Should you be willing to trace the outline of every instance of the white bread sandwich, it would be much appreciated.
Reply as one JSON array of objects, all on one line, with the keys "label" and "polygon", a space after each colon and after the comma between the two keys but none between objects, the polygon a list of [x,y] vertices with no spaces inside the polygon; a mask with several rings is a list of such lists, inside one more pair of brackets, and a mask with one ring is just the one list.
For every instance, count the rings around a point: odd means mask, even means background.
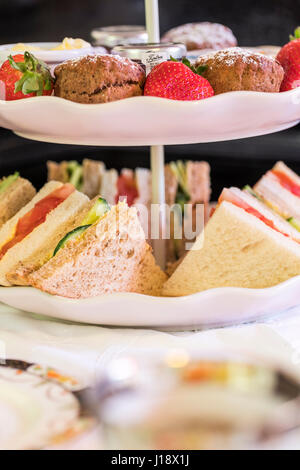
[{"label": "white bread sandwich", "polygon": [[48,245],[59,236],[64,226],[67,227],[70,221],[88,200],[86,196],[75,190],[74,186],[57,182],[49,182],[43,187],[29,203],[20,210],[17,214],[4,224],[0,230],[0,285],[4,286],[8,286],[12,284],[7,278],[7,274],[13,271],[16,266],[24,260],[33,257],[38,256],[44,247],[45,241]]},{"label": "white bread sandwich", "polygon": [[[129,208],[124,201],[106,211],[95,223],[80,226],[64,237],[54,252],[54,256],[38,270],[29,275],[29,284],[48,293],[69,298],[88,298],[118,292],[132,292],[156,296],[160,295],[166,276],[156,264],[150,247],[146,242],[144,233],[138,218],[136,208]],[[88,220],[81,222],[86,224]]]},{"label": "white bread sandwich", "polygon": [[99,192],[102,196],[108,203],[108,204],[112,205],[116,204],[117,194],[117,186],[118,178],[119,178],[117,170],[113,169],[105,171],[102,179],[102,183]]},{"label": "white bread sandwich", "polygon": [[[107,170],[103,162],[85,159],[81,165],[75,161],[57,163],[50,161],[47,162],[48,172],[48,181],[55,180],[64,182],[69,182],[89,197],[92,198],[99,194],[107,201],[109,205],[114,205],[121,201],[126,201],[129,206],[138,207],[138,213],[144,232],[148,235],[150,227],[150,213],[152,196],[151,183],[151,173],[148,169],[138,168],[134,171],[129,169],[123,169],[119,175],[118,171],[114,169]],[[141,209],[139,205],[143,205],[147,210]]]},{"label": "white bread sandwich", "polygon": [[167,204],[191,204],[193,205],[202,203],[206,205],[209,203],[211,194],[210,167],[208,163],[204,161],[197,162],[189,161],[175,161],[165,166],[166,196]]},{"label": "white bread sandwich", "polygon": [[121,171],[116,183],[116,190],[115,199],[116,203],[120,201],[126,201],[129,207],[135,207],[138,211],[138,216],[145,234],[148,238],[150,237],[151,217],[150,219],[151,211],[152,192],[151,181],[151,173],[148,169],[142,168],[138,168],[134,171],[126,168]]},{"label": "white bread sandwich", "polygon": [[90,198],[94,198],[99,192],[101,187],[103,175],[105,171],[105,167],[104,163],[88,159],[83,159],[82,165],[75,161],[65,161],[58,163],[51,161],[47,161],[48,175],[48,181],[58,181],[64,183],[71,183],[77,190],[81,191]]},{"label": "white bread sandwich", "polygon": [[105,172],[105,164],[102,162],[89,159],[84,159],[82,163],[82,176],[83,180],[82,189],[83,193],[92,199],[98,195],[101,189],[102,182],[103,176]]},{"label": "white bread sandwich", "polygon": [[0,227],[11,218],[34,197],[36,193],[35,189],[29,181],[20,177],[18,172],[14,174],[0,180]]},{"label": "white bread sandwich", "polygon": [[278,162],[271,171],[267,172],[255,186],[254,191],[262,198],[265,203],[284,218],[291,224],[300,231],[300,177],[282,162]]},{"label": "white bread sandwich", "polygon": [[[210,168],[209,164],[204,161],[197,162],[189,161],[186,162],[180,161],[168,163],[165,167],[165,178],[166,204],[172,207],[175,203],[179,205],[183,214],[181,227],[174,227],[178,223],[175,217],[166,222],[170,224],[171,239],[167,242],[167,262],[173,263],[179,260],[186,252],[186,242],[192,243],[194,240],[186,240],[184,236],[184,230],[185,222],[195,229],[196,223],[196,205],[203,204],[204,208],[204,223],[208,220],[211,191]],[[174,232],[178,230],[182,230],[182,239],[179,240],[174,237]],[[190,205],[189,210],[184,213],[184,205]]]},{"label": "white bread sandwich", "polygon": [[[106,169],[104,163],[86,159],[81,165],[76,161],[56,163],[48,161],[48,180],[54,179],[59,181],[72,183],[77,188],[92,198],[99,194],[112,206],[120,201],[126,201],[129,207],[136,207],[144,231],[150,242],[151,212],[152,192],[151,171],[144,168],[137,168],[133,170],[125,168],[120,173],[115,169]],[[204,204],[204,218],[208,219],[209,204],[211,191],[210,182],[210,167],[207,162],[177,161],[165,166],[166,203],[172,206],[177,203],[183,208],[184,204],[190,204],[191,208],[190,213],[184,216],[191,226],[195,217],[195,208],[197,204]],[[173,262],[179,259],[185,252],[185,240],[177,240],[173,238],[167,244],[168,261]],[[171,228],[175,225],[172,220]],[[189,244],[194,240],[188,240]]]},{"label": "white bread sandwich", "polygon": [[106,199],[109,204],[113,205],[119,202],[126,201],[129,207],[130,207],[140,204],[150,207],[152,197],[151,190],[151,174],[150,170],[143,168],[137,168],[135,171],[130,169],[125,168],[118,174],[117,170],[114,169],[106,170],[103,175],[102,179],[102,183],[100,187],[100,193],[104,199]]},{"label": "white bread sandwich", "polygon": [[100,203],[96,204],[98,198],[91,200],[84,196],[80,193],[83,198],[77,210],[72,210],[70,215],[65,219],[64,223],[59,224],[54,234],[51,238],[44,238],[41,242],[38,250],[34,251],[29,257],[24,258],[15,265],[11,271],[6,274],[7,280],[13,285],[25,286],[30,284],[29,277],[32,273],[36,271],[52,258],[57,247],[67,234],[72,233],[79,227],[86,226],[87,220],[93,220],[103,214],[103,208]]},{"label": "white bread sandwich", "polygon": [[93,198],[100,194],[110,205],[114,205],[121,199],[127,198],[127,202],[130,207],[136,204],[151,204],[151,173],[148,169],[138,168],[135,171],[127,169],[123,169],[119,175],[116,169],[107,170],[103,162],[89,159],[84,159],[82,165],[76,161],[65,161],[58,163],[51,161],[47,161],[48,175],[48,181],[56,180],[65,183],[69,182],[89,197]]},{"label": "white bread sandwich", "polygon": [[203,232],[198,238],[194,246],[164,286],[163,295],[168,296],[184,296],[211,289],[221,287],[267,288],[278,284],[300,274],[300,242],[299,232],[288,223],[275,214],[254,197],[236,188],[231,188],[223,191],[216,209]]}]

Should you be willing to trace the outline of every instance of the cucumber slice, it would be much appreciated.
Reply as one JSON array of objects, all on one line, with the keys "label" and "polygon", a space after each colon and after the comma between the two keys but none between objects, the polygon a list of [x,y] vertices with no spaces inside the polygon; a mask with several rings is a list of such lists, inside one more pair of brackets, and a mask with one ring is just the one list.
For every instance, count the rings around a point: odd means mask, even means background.
[{"label": "cucumber slice", "polygon": [[78,161],[73,160],[71,161],[69,161],[68,164],[67,168],[69,173],[69,176],[71,176],[71,175],[74,170],[75,169],[79,166],[81,166]]},{"label": "cucumber slice", "polygon": [[170,163],[170,167],[177,180],[178,184],[178,189],[176,197],[176,203],[181,203],[182,198],[184,198],[184,203],[188,203],[190,199],[190,197],[187,185],[187,165],[186,163],[182,161],[177,161],[179,162],[172,162]]},{"label": "cucumber slice", "polygon": [[180,254],[181,244],[182,240],[180,239],[175,239],[173,240],[174,248],[174,252],[176,260],[177,262],[180,258]]},{"label": "cucumber slice", "polygon": [[69,181],[77,190],[81,190],[83,182],[83,171],[81,167],[79,165],[74,171]]},{"label": "cucumber slice", "polygon": [[105,215],[110,209],[110,207],[106,200],[102,198],[98,198],[98,199],[83,221],[81,226],[73,230],[66,234],[64,238],[60,241],[54,251],[53,256],[55,256],[60,249],[64,247],[69,240],[78,238],[81,235],[92,225]]},{"label": "cucumber slice", "polygon": [[19,174],[20,173],[16,172],[14,174],[7,177],[3,179],[0,183],[0,193],[1,193],[7,190],[11,184],[12,184],[19,178]]},{"label": "cucumber slice", "polygon": [[184,214],[185,216],[184,211],[185,207],[184,206],[189,203],[190,199],[191,198],[184,193],[179,190],[178,189],[176,196],[176,198],[175,203],[179,205],[183,216]]},{"label": "cucumber slice", "polygon": [[102,198],[98,198],[98,199],[85,218],[82,223],[84,225],[91,225],[95,223],[100,219],[108,212],[110,211],[110,207],[106,200]]},{"label": "cucumber slice", "polygon": [[77,190],[81,190],[83,182],[83,169],[81,165],[78,162],[74,161],[70,161],[68,165],[69,183],[73,184],[73,185]]},{"label": "cucumber slice", "polygon": [[248,185],[247,184],[244,188],[244,191],[248,192],[251,195],[260,201],[263,202],[263,199]]},{"label": "cucumber slice", "polygon": [[289,218],[287,220],[294,228],[300,232],[300,222],[296,219],[293,217]]},{"label": "cucumber slice", "polygon": [[60,249],[64,247],[69,240],[78,238],[78,237],[86,231],[91,225],[85,225],[78,227],[75,229],[66,234],[60,242],[59,242],[54,251],[53,256],[54,257]]},{"label": "cucumber slice", "polygon": [[187,182],[187,167],[186,163],[182,161],[178,161],[177,164],[177,166],[179,174],[179,183],[183,190],[187,193],[188,193]]}]

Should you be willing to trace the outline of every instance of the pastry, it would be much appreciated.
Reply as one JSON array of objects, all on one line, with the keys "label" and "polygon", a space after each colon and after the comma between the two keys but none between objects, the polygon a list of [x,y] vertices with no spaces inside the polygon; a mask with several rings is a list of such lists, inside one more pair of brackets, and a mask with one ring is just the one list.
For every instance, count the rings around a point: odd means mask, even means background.
[{"label": "pastry", "polygon": [[143,88],[145,80],[145,73],[143,68],[138,64],[128,59],[110,55],[89,55],[77,59],[64,62],[56,67],[54,73],[56,78],[55,89],[55,95],[75,102],[88,104],[103,103],[114,101],[143,94]]},{"label": "pastry", "polygon": [[165,34],[162,39],[162,42],[179,42],[185,44],[188,51],[199,49],[211,49],[216,50],[228,47],[232,47],[237,45],[237,40],[230,28],[217,23],[203,22],[198,23],[190,23],[179,26],[172,29]]},{"label": "pastry", "polygon": [[237,48],[229,48],[199,57],[195,65],[205,67],[202,74],[210,83],[213,88],[216,95],[227,92],[246,90],[264,92],[279,92],[284,75],[284,71],[280,64],[274,59],[265,55],[236,47]]}]

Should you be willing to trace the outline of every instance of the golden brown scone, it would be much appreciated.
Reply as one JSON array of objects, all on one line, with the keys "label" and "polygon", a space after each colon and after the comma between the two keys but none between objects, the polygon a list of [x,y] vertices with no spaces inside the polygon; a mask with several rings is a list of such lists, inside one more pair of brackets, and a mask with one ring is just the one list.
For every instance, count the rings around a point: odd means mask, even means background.
[{"label": "golden brown scone", "polygon": [[55,95],[75,102],[88,104],[105,103],[143,94],[143,88],[145,81],[145,73],[143,68],[138,64],[128,59],[117,56],[107,55],[89,55],[74,60],[70,60],[63,63],[56,67],[54,73],[56,78],[55,89],[54,88]]},{"label": "golden brown scone", "polygon": [[214,90],[216,95],[227,92],[243,90],[265,92],[279,92],[284,75],[284,70],[276,60],[262,54],[246,50],[237,47],[222,50],[217,52],[201,56],[196,62],[197,66],[201,65],[207,67],[202,74],[210,83]]},{"label": "golden brown scone", "polygon": [[177,42],[185,44],[188,51],[199,49],[210,49],[217,50],[229,47],[237,46],[237,40],[231,29],[221,24],[206,22],[201,22],[199,23],[189,23],[173,28],[164,35],[162,39],[163,42]]}]

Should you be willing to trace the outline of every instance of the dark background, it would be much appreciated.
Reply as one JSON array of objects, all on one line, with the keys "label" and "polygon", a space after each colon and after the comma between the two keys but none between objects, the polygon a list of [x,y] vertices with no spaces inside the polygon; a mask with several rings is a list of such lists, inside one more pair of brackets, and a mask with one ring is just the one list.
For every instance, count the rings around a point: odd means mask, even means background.
[{"label": "dark background", "polygon": [[[144,24],[144,0],[0,0],[0,43],[62,40],[65,36],[80,37],[89,40],[91,29],[98,26],[121,24]],[[263,0],[259,1],[239,0],[206,2],[197,0],[160,0],[161,31],[163,32],[176,25],[192,21],[216,21],[230,26],[238,38],[240,45],[283,44],[287,42],[289,35],[300,22],[300,0]],[[278,158],[286,161],[300,174],[300,141],[299,126],[291,130],[268,136],[223,143],[170,147],[166,148],[167,160],[179,158],[206,159],[212,164],[214,198],[225,185],[241,185],[255,182],[263,171],[267,170]],[[148,150],[141,148],[107,148],[77,147],[38,143],[20,139],[7,130],[0,129],[0,176],[19,169],[25,177],[30,177],[37,186],[41,186],[46,179],[45,161],[50,158],[55,160],[68,159],[81,159],[87,156],[105,161],[108,166],[117,168],[149,165]]]}]

